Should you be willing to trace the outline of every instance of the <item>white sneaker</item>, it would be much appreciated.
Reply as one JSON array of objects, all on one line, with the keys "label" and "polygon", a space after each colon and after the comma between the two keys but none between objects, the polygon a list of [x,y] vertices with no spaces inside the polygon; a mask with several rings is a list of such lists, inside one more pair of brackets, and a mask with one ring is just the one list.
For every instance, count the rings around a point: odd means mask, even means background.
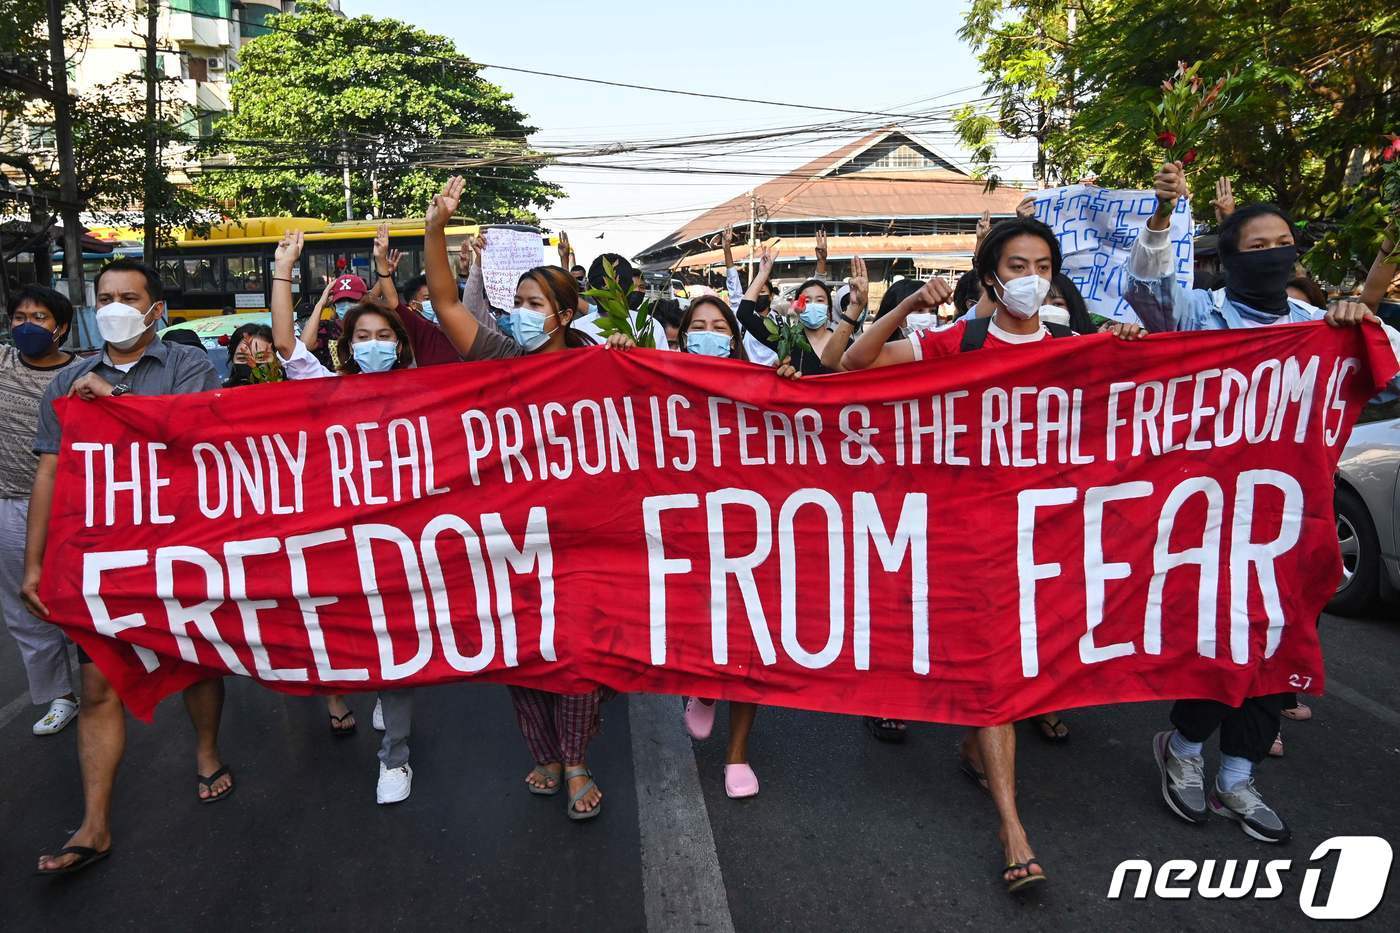
[{"label": "white sneaker", "polygon": [[385,731],[385,726],[381,701],[377,697],[372,716],[372,726],[374,730],[382,732]]},{"label": "white sneaker", "polygon": [[382,805],[400,802],[408,798],[411,792],[412,770],[408,764],[392,769],[388,769],[380,762],[376,795],[377,803]]},{"label": "white sneaker", "polygon": [[64,698],[58,698],[53,701],[45,715],[33,725],[32,730],[33,734],[39,736],[56,734],[62,730],[76,717],[78,710],[78,702]]}]

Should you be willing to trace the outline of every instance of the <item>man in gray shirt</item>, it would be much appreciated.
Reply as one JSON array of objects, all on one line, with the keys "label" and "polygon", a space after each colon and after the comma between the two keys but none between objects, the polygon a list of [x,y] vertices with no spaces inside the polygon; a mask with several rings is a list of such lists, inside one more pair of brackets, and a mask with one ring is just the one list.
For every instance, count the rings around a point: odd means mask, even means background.
[{"label": "man in gray shirt", "polygon": [[[66,396],[92,399],[125,395],[162,395],[192,393],[220,388],[216,371],[203,350],[159,341],[154,330],[164,311],[163,289],[157,273],[136,261],[118,259],[104,267],[96,279],[97,323],[105,344],[101,353],[70,365],[50,383],[41,402],[34,448],[40,457],[31,495],[22,597],[35,616],[50,617],[38,594],[54,493],[57,461],[62,444],[61,428],[52,408],[55,399]],[[105,857],[111,849],[110,808],[113,786],[126,741],[124,708],[106,677],[80,649],[82,701],[78,718],[80,763],[86,809],[82,824],[58,853],[39,857],[38,870],[42,875],[76,872]],[[233,790],[233,776],[220,757],[216,743],[224,696],[223,680],[216,678],[186,688],[183,698],[197,735],[198,796],[202,803],[222,800]]]}]

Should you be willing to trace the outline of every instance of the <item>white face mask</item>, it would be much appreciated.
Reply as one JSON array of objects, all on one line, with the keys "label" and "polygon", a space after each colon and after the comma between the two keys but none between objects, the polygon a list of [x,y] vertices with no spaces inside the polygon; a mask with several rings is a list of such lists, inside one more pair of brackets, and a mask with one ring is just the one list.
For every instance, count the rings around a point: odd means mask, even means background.
[{"label": "white face mask", "polygon": [[915,312],[909,314],[906,318],[906,325],[908,329],[917,332],[922,332],[930,329],[936,326],[938,322],[937,315],[932,313],[922,312]]},{"label": "white face mask", "polygon": [[113,302],[98,309],[96,313],[96,320],[99,332],[105,342],[120,351],[131,350],[150,327],[146,320],[146,315],[156,306],[155,302],[144,313],[139,309],[120,302]]},{"label": "white face mask", "polygon": [[1070,317],[1068,309],[1053,305],[1044,305],[1039,310],[1040,320],[1047,324],[1057,324],[1068,328],[1070,325]]},{"label": "white face mask", "polygon": [[1003,292],[999,297],[1000,303],[1014,316],[1022,320],[1028,319],[1036,314],[1044,303],[1050,288],[1049,280],[1034,274],[1012,279],[1008,284],[995,277]]}]

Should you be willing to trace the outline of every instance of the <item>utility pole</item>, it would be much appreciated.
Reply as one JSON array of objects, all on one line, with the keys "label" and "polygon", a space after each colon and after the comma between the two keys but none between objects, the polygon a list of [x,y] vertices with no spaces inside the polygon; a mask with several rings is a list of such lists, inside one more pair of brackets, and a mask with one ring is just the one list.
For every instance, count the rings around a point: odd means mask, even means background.
[{"label": "utility pole", "polygon": [[342,150],[340,156],[342,167],[342,175],[345,205],[345,221],[353,221],[353,207],[348,145],[347,137],[342,133]]},{"label": "utility pole", "polygon": [[78,200],[73,148],[71,113],[66,74],[66,65],[62,21],[62,0],[48,0],[48,20],[50,47],[50,65],[53,95],[51,99],[54,111],[61,180],[61,215],[64,231],[64,264],[69,298],[77,308],[86,305],[84,285]]},{"label": "utility pole", "polygon": [[159,0],[146,0],[145,74],[146,92],[145,120],[146,126],[143,198],[143,231],[144,237],[143,260],[148,267],[155,268],[158,237],[156,201],[156,190],[159,183],[160,157],[156,123],[157,113],[157,36],[160,7]]},{"label": "utility pole", "polygon": [[750,210],[749,244],[747,270],[747,281],[752,282],[754,274],[754,256],[756,234],[757,212],[757,200],[755,190],[749,192]]}]

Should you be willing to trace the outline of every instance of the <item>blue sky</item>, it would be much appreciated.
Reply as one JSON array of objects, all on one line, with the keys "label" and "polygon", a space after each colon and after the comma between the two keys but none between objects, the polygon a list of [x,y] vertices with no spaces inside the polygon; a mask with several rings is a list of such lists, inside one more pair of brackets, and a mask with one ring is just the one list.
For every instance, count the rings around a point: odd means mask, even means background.
[{"label": "blue sky", "polygon": [[[616,2],[444,3],[438,0],[342,0],[346,14],[394,17],[453,39],[461,52],[478,61],[623,82],[816,105],[905,113],[981,96],[982,79],[973,55],[956,36],[967,0],[894,4],[713,2]],[[509,90],[538,131],[536,141],[586,144],[762,129],[860,119],[850,116],[613,88],[488,69],[483,76]],[[658,239],[696,213],[763,182],[763,178],[626,172],[556,167],[545,173],[569,192],[543,215],[554,227],[568,230],[583,262],[602,251],[633,252]],[[757,171],[786,171],[842,144],[834,137],[812,142],[774,140],[757,152],[702,162]],[[941,124],[924,137],[955,158],[961,153]],[[1008,149],[1002,155],[1009,161],[1021,151]]]}]

